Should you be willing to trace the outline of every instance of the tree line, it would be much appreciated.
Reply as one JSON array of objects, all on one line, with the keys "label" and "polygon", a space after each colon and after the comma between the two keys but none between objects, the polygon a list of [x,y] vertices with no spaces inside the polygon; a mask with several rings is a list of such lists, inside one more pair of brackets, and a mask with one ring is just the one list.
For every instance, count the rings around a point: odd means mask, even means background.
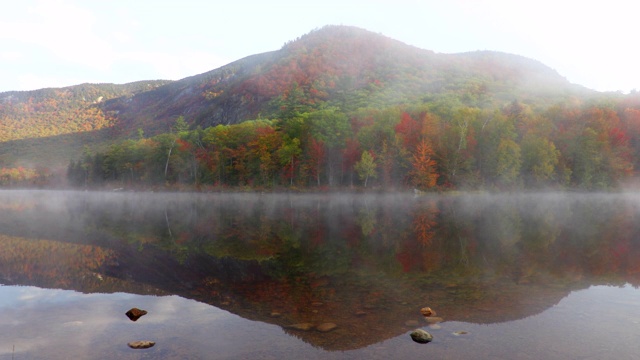
[{"label": "tree line", "polygon": [[560,188],[608,189],[633,176],[640,154],[640,110],[623,102],[577,103],[565,102],[543,108],[516,101],[500,108],[483,108],[466,105],[452,98],[417,105],[393,106],[382,109],[362,108],[345,114],[339,107],[327,106],[311,109],[283,100],[277,119],[257,119],[237,124],[191,129],[183,117],[178,117],[169,132],[147,138],[140,129],[136,138],[118,142],[101,151],[86,151],[82,158],[69,163],[67,175],[71,185],[85,187],[112,185],[133,186],[243,187],[260,188],[289,187],[371,187],[387,189],[507,189],[551,187]]}]

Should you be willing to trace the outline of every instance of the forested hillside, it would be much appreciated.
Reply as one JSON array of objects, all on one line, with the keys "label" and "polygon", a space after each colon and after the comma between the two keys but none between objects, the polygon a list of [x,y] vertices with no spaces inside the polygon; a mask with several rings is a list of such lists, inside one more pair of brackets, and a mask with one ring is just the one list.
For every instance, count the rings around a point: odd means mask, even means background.
[{"label": "forested hillside", "polygon": [[104,102],[114,98],[126,99],[138,93],[156,88],[167,83],[167,81],[144,81],[124,85],[104,84],[85,84],[63,88],[51,88],[25,92],[6,92],[0,94],[0,142],[33,138],[39,138],[65,134],[91,131],[113,126],[116,119],[115,114],[109,114],[104,112],[100,105]]},{"label": "forested hillside", "polygon": [[129,99],[135,94],[153,89],[169,81],[143,81],[124,85],[104,84],[84,84],[63,88],[52,88],[30,91],[0,93],[0,166],[15,172],[17,166],[28,167],[32,172],[35,168],[58,167],[68,161],[68,158],[78,156],[85,145],[98,148],[101,144],[115,140],[109,131],[117,122],[117,114],[104,111],[101,106],[104,102],[114,98]]},{"label": "forested hillside", "polygon": [[[437,54],[361,29],[342,26],[330,26],[314,31],[284,45],[280,50],[251,56],[209,72],[174,82],[139,83],[125,94],[66,95],[84,101],[82,116],[55,113],[44,99],[33,106],[34,91],[20,101],[4,96],[12,114],[4,108],[1,132],[0,165],[14,170],[21,158],[6,148],[23,149],[37,165],[37,152],[68,156],[49,156],[49,163],[65,163],[71,183],[80,186],[171,186],[332,187],[355,186],[395,189],[501,188],[546,187],[612,188],[634,177],[640,151],[640,102],[637,95],[603,94],[572,84],[552,69],[536,61],[515,55],[486,51],[458,54]],[[99,135],[100,141],[50,137],[44,142],[33,142],[34,133],[73,136],[82,132]],[[64,143],[74,144],[62,153],[48,150]],[[47,89],[54,97],[62,99],[66,89]],[[30,140],[5,141],[17,138],[6,134],[21,134]],[[6,175],[4,183],[15,183],[13,175]],[[27,130],[18,130],[20,124],[34,124]]]}]

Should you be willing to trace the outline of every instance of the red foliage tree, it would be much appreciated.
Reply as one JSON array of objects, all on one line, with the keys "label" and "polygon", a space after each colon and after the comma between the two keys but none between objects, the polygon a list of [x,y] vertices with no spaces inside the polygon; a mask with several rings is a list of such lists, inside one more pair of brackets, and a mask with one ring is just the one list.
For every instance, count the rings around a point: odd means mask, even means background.
[{"label": "red foliage tree", "polygon": [[395,132],[399,135],[402,140],[403,145],[408,151],[413,152],[419,144],[422,131],[422,127],[420,123],[412,118],[407,112],[403,112],[401,116],[401,120],[395,127]]}]

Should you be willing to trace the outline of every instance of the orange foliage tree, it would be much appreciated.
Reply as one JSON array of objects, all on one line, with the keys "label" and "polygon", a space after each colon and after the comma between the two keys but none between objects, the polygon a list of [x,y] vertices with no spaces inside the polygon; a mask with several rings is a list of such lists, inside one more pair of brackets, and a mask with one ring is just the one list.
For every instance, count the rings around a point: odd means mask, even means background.
[{"label": "orange foliage tree", "polygon": [[436,162],[434,159],[434,152],[431,145],[427,140],[423,139],[418,145],[415,153],[414,153],[412,161],[413,169],[410,174],[412,179],[412,184],[418,188],[423,189],[431,188],[435,186],[439,175],[436,170]]}]

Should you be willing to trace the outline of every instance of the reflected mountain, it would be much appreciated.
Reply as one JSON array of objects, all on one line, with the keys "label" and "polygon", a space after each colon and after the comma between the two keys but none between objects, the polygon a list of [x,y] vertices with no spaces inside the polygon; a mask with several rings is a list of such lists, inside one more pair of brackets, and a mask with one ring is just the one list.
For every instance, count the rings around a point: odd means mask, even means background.
[{"label": "reflected mountain", "polygon": [[[596,285],[640,285],[640,265],[635,260],[640,254],[639,197],[634,194],[568,194],[558,193],[510,195],[458,194],[433,196],[322,194],[179,194],[24,191],[0,191],[0,280],[5,284],[71,289],[87,293],[175,294],[219,307],[248,319],[280,325],[287,333],[326,350],[358,349],[400,335],[417,326],[427,326],[418,310],[428,305],[447,321],[493,323],[516,320],[543,312],[573,291]],[[329,332],[295,330],[291,325],[334,323],[339,327]]]}]

